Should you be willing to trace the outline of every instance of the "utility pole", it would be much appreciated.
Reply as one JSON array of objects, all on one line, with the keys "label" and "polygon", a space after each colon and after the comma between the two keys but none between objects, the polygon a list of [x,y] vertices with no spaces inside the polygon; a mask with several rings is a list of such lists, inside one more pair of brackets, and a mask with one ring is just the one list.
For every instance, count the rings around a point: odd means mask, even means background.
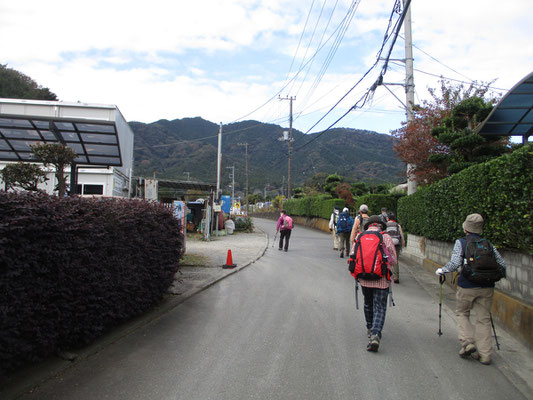
[{"label": "utility pole", "polygon": [[245,188],[246,202],[246,215],[248,215],[249,208],[248,189],[248,143],[238,143],[238,146],[245,146],[245,170],[246,184]]},{"label": "utility pole", "polygon": [[291,195],[291,165],[292,145],[293,141],[292,136],[293,112],[293,101],[297,98],[294,96],[288,96],[284,98],[279,97],[280,100],[289,100],[290,105],[289,124],[288,147],[288,167],[287,190],[287,199],[290,199]]},{"label": "utility pole", "polygon": [[[411,18],[411,6],[410,3],[408,9],[404,11],[406,12],[404,23],[405,49],[405,57],[406,77],[405,81],[406,101],[406,108],[407,120],[408,126],[414,119],[414,114],[413,110],[414,102],[414,79],[413,60]],[[417,192],[417,183],[415,178],[409,176],[414,166],[410,164],[407,165],[408,185],[408,195]],[[402,1],[405,7],[405,0]]]},{"label": "utility pole", "polygon": [[234,202],[234,196],[235,198],[234,191],[234,172],[235,166],[230,166],[232,167],[225,167],[228,169],[232,169],[232,174],[231,172],[230,176],[232,179],[232,195],[231,200],[232,206]]},{"label": "utility pole", "polygon": [[218,140],[217,162],[217,182],[216,201],[218,202],[220,198],[221,192],[221,165],[222,157],[221,153],[222,141],[222,122],[221,122],[219,127]]}]

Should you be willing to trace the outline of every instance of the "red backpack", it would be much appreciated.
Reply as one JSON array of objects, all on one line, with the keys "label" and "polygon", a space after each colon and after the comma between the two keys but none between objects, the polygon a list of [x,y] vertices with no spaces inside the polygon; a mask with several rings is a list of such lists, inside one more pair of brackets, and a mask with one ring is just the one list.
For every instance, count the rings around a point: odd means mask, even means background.
[{"label": "red backpack", "polygon": [[354,249],[348,261],[349,265],[349,270],[356,279],[377,280],[385,277],[390,281],[390,272],[388,268],[388,257],[384,250],[383,235],[377,231],[364,231],[357,239],[354,245]]}]

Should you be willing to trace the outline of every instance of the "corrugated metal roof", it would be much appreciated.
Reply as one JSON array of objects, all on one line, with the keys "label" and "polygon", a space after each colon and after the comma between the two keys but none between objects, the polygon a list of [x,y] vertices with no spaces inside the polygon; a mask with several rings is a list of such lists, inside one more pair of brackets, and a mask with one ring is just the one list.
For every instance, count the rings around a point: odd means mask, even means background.
[{"label": "corrugated metal roof", "polygon": [[31,146],[40,143],[62,143],[71,148],[77,153],[76,163],[86,165],[121,166],[122,160],[119,139],[119,126],[116,121],[118,110],[116,106],[94,105],[78,103],[8,99],[0,99],[0,161],[33,161]]},{"label": "corrugated metal roof", "polygon": [[533,135],[533,72],[532,72],[511,89],[500,101],[494,108],[489,115],[476,131],[483,136],[528,136]]}]

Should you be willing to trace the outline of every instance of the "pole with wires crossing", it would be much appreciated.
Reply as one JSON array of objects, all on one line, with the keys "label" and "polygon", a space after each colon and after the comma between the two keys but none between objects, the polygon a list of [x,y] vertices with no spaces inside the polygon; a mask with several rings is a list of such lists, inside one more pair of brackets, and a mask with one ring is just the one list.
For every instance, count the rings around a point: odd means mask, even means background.
[{"label": "pole with wires crossing", "polygon": [[292,135],[293,113],[293,101],[297,98],[294,96],[287,96],[283,98],[279,97],[280,100],[289,100],[290,105],[289,122],[289,129],[287,141],[288,141],[288,168],[287,189],[287,199],[291,199],[291,160],[293,140]]}]

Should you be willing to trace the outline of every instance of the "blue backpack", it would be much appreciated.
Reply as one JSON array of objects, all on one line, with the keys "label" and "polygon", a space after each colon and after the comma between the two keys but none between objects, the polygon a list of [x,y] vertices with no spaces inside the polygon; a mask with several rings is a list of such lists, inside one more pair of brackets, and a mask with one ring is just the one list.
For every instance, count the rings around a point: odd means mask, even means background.
[{"label": "blue backpack", "polygon": [[353,225],[353,219],[346,213],[341,213],[339,216],[337,223],[337,233],[342,233],[351,231],[351,226],[349,225]]}]

